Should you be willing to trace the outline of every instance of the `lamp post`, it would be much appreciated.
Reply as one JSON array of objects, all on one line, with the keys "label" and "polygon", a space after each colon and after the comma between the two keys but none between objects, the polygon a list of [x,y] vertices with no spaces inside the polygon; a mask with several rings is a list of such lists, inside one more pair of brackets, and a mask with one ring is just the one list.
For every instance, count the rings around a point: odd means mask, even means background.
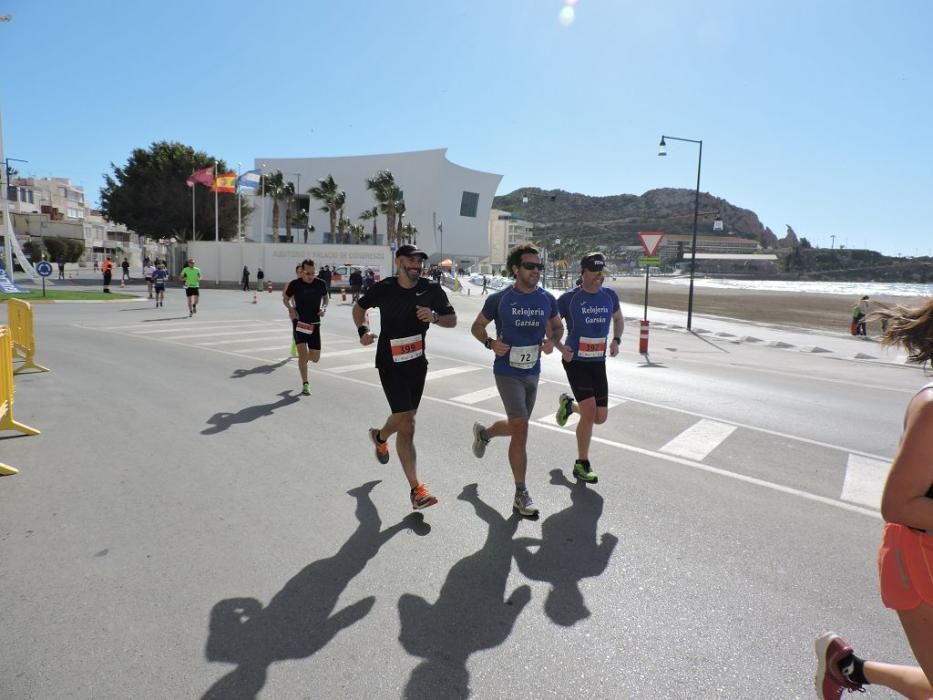
[{"label": "lamp post", "polygon": [[692,318],[694,291],[695,263],[696,256],[698,213],[700,180],[702,157],[702,140],[689,139],[662,135],[659,147],[658,156],[667,156],[665,139],[668,139],[699,144],[699,151],[693,227],[688,304],[687,324],[686,325],[688,331],[692,330]]}]

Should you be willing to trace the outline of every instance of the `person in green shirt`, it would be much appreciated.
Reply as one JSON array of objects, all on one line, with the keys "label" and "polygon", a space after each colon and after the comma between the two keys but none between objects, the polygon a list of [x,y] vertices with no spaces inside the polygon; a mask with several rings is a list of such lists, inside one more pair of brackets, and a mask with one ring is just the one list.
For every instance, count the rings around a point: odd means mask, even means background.
[{"label": "person in green shirt", "polygon": [[186,266],[181,270],[180,277],[184,282],[189,311],[189,317],[197,312],[197,306],[199,299],[199,289],[201,274],[200,269],[196,267],[194,259],[189,259]]}]

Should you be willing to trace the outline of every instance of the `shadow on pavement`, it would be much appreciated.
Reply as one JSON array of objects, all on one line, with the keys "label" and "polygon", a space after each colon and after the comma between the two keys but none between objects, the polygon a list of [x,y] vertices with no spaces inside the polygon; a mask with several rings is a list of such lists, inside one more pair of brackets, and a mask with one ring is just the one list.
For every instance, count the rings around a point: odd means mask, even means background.
[{"label": "shadow on pavement", "polygon": [[277,369],[283,366],[289,362],[291,358],[286,358],[276,363],[263,365],[248,369],[237,369],[233,371],[231,378],[242,378],[250,375],[259,374],[270,374]]},{"label": "shadow on pavement", "polygon": [[277,402],[246,407],[235,413],[221,412],[215,414],[206,421],[212,426],[201,431],[201,435],[210,435],[225,431],[235,424],[248,423],[263,417],[271,416],[275,410],[297,402],[301,399],[299,395],[287,390],[277,394],[281,399]]},{"label": "shadow on pavement", "polygon": [[549,582],[552,586],[545,603],[545,612],[552,621],[561,626],[572,626],[590,615],[579,587],[579,581],[586,577],[599,576],[604,572],[618,540],[613,534],[604,533],[597,544],[597,528],[604,504],[602,496],[583,482],[571,483],[559,469],[550,471],[550,484],[564,486],[570,490],[572,503],[569,507],[547,518],[541,525],[542,539],[516,538],[514,555],[520,571],[529,579]]},{"label": "shadow on pavement", "polygon": [[208,661],[236,664],[236,668],[221,678],[202,696],[202,700],[226,700],[255,699],[265,684],[269,667],[273,662],[307,658],[326,646],[339,632],[365,617],[374,605],[375,597],[368,596],[334,613],[338,599],[351,580],[363,571],[369,560],[375,557],[382,545],[404,529],[425,536],[431,530],[420,513],[409,514],[400,522],[384,530],[369,493],[380,481],[373,481],[346,492],[357,500],[355,513],[359,526],[333,557],[312,562],[290,579],[265,607],[255,598],[233,598],[220,601],[212,608],[205,654]]},{"label": "shadow on pavement", "polygon": [[403,697],[410,700],[433,700],[470,697],[468,663],[471,653],[499,646],[508,638],[519,615],[530,600],[530,587],[522,584],[506,599],[505,592],[512,561],[512,538],[522,517],[514,514],[507,520],[479,498],[476,483],[465,486],[458,498],[473,504],[477,515],[489,525],[487,537],[482,549],[461,560],[452,567],[434,605],[418,596],[404,593],[398,604],[401,625],[400,640],[407,653],[425,659],[411,673]]},{"label": "shadow on pavement", "polygon": [[172,317],[152,319],[142,319],[141,322],[159,322],[163,321],[184,320],[190,317],[186,315],[184,316],[176,317]]}]

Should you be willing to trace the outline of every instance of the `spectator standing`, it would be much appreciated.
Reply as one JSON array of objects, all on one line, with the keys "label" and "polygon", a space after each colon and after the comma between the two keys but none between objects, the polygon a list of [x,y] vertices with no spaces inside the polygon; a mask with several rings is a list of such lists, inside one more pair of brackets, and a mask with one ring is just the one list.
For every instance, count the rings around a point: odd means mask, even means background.
[{"label": "spectator standing", "polygon": [[241,278],[242,286],[242,291],[249,291],[250,288],[249,283],[250,273],[248,267],[244,265]]},{"label": "spectator standing", "polygon": [[106,256],[101,266],[101,269],[103,277],[103,293],[111,293],[110,286],[112,279],[113,264],[109,256]]},{"label": "spectator standing", "polygon": [[257,266],[257,271],[256,275],[257,281],[257,291],[261,292],[264,280],[264,273],[261,267]]},{"label": "spectator standing", "polygon": [[127,258],[124,258],[121,264],[122,272],[122,281],[126,281],[130,279],[129,271],[130,265]]}]

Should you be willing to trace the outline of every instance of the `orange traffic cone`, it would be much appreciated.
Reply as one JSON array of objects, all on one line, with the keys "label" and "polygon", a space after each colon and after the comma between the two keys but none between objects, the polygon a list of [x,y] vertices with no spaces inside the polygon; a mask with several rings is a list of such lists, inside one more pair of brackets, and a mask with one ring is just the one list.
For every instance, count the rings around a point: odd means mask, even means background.
[{"label": "orange traffic cone", "polygon": [[257,304],[257,296],[256,292],[254,292],[252,300],[252,304]]},{"label": "orange traffic cone", "polygon": [[125,288],[125,280],[123,279],[121,279],[120,289]]},{"label": "orange traffic cone", "polygon": [[267,283],[269,284],[268,285],[267,289],[268,293],[272,293],[273,289],[271,281]]},{"label": "orange traffic cone", "polygon": [[341,302],[346,302],[347,298],[346,293],[346,289],[342,289],[341,292]]}]

